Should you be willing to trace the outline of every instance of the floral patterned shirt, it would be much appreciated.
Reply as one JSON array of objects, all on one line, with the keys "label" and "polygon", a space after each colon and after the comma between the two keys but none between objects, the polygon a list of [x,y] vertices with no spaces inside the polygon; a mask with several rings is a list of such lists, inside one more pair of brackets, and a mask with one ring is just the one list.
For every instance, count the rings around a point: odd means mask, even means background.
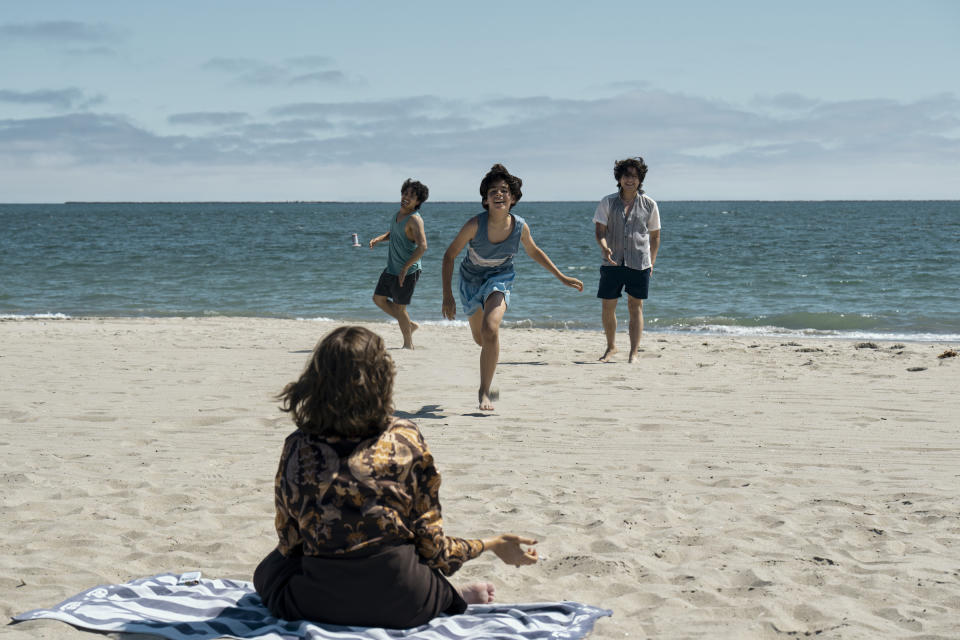
[{"label": "floral patterned shirt", "polygon": [[286,438],[275,482],[276,528],[279,539],[278,550],[286,556],[301,544],[303,555],[331,557],[365,554],[382,546],[412,543],[427,564],[447,575],[453,574],[465,562],[481,554],[482,542],[443,535],[441,511],[438,494],[441,480],[432,456],[417,426],[410,421],[394,418],[388,428],[377,436],[364,439],[309,434],[299,429]]}]

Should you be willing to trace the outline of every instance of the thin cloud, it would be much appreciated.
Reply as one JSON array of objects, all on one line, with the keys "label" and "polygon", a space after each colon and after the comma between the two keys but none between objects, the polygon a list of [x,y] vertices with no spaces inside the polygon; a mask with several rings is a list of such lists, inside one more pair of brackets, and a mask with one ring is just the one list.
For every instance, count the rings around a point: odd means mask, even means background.
[{"label": "thin cloud", "polygon": [[223,126],[233,125],[241,123],[249,118],[248,114],[241,112],[190,112],[171,115],[167,120],[170,124],[180,125]]},{"label": "thin cloud", "polygon": [[337,85],[346,83],[346,77],[341,71],[322,71],[299,75],[289,79],[289,84],[294,85],[308,84],[331,85]]},{"label": "thin cloud", "polygon": [[479,125],[480,123],[465,117],[454,115],[439,117],[422,116],[409,116],[384,119],[373,122],[367,122],[341,123],[340,128],[346,132],[368,136],[389,136],[398,131],[402,131],[409,136],[426,135],[430,136],[451,134],[458,135]]},{"label": "thin cloud", "polygon": [[208,60],[201,65],[201,69],[231,73],[240,73],[248,71],[259,66],[257,61],[247,58],[233,58],[217,57]]},{"label": "thin cloud", "polygon": [[6,151],[27,156],[53,154],[72,158],[78,162],[128,162],[136,157],[138,147],[145,149],[153,147],[156,137],[132,124],[124,117],[98,114],[72,114],[47,118],[32,118],[16,120],[0,120],[0,146]]},{"label": "thin cloud", "polygon": [[293,86],[309,84],[328,85],[344,85],[350,82],[349,77],[340,70],[327,68],[334,63],[332,58],[317,55],[288,58],[278,63],[255,60],[247,58],[212,58],[201,65],[202,69],[226,74],[232,77],[228,80],[233,84],[264,86],[288,85]]},{"label": "thin cloud", "polygon": [[275,123],[255,123],[247,125],[237,130],[236,133],[259,144],[265,144],[313,141],[331,136],[337,130],[337,126],[326,119],[318,118],[301,118],[299,119],[290,119]]},{"label": "thin cloud", "polygon": [[619,81],[615,82],[605,83],[598,85],[591,85],[586,88],[591,92],[610,92],[618,94],[626,93],[639,90],[646,90],[650,88],[650,84],[645,81]]},{"label": "thin cloud", "polygon": [[97,57],[116,57],[118,54],[116,50],[110,47],[102,46],[90,46],[92,47],[72,48],[65,50],[68,55],[76,57],[88,57],[92,58]]},{"label": "thin cloud", "polygon": [[62,110],[77,109],[85,109],[103,102],[103,98],[99,96],[93,97],[87,96],[82,90],[74,88],[57,90],[16,91],[8,90],[0,90],[0,102],[19,104],[42,105]]},{"label": "thin cloud", "polygon": [[783,93],[771,96],[759,95],[754,97],[752,104],[759,107],[768,107],[776,109],[800,111],[801,110],[808,110],[819,105],[821,101],[795,93]]},{"label": "thin cloud", "polygon": [[330,66],[334,63],[334,59],[328,56],[316,55],[306,56],[294,57],[284,60],[285,65],[293,67],[304,67],[309,68],[326,67]]},{"label": "thin cloud", "polygon": [[453,114],[469,110],[472,106],[463,102],[440,99],[432,96],[416,96],[394,100],[383,100],[360,102],[320,102],[294,103],[275,107],[269,111],[269,115],[277,117],[314,117],[337,118],[355,120],[375,120],[431,113]]},{"label": "thin cloud", "polygon": [[234,82],[239,84],[258,85],[265,85],[267,86],[280,84],[286,82],[289,77],[289,72],[285,69],[279,66],[273,65],[262,65],[244,72],[234,78]]},{"label": "thin cloud", "polygon": [[62,20],[64,21],[46,21],[23,23],[9,23],[0,25],[0,38],[4,38],[24,40],[64,42],[109,43],[122,39],[122,32],[115,28],[103,23],[92,24],[83,22]]}]

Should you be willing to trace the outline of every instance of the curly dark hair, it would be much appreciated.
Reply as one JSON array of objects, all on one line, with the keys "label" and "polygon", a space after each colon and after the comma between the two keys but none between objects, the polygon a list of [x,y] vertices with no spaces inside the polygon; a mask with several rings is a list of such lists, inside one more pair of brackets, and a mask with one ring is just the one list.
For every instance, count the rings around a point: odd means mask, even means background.
[{"label": "curly dark hair", "polygon": [[313,434],[359,437],[376,435],[386,428],[393,412],[392,393],[396,368],[380,336],[365,328],[357,326],[345,326],[336,329],[323,338],[317,346],[299,379],[288,384],[276,398],[282,401],[281,410],[290,413],[296,426],[306,432]]},{"label": "curly dark hair", "polygon": [[423,203],[426,202],[429,196],[429,188],[424,184],[409,177],[403,184],[400,191],[401,195],[408,190],[412,190],[419,203],[416,208],[418,210]]},{"label": "curly dark hair", "polygon": [[642,186],[649,167],[644,162],[643,158],[639,156],[616,161],[614,167],[614,174],[618,187],[620,186],[620,179],[628,168],[632,167],[636,169],[639,180],[639,186],[642,192]]},{"label": "curly dark hair", "polygon": [[494,182],[502,179],[508,185],[515,202],[519,202],[522,197],[522,179],[509,173],[504,165],[498,163],[493,165],[481,182],[479,189],[484,209],[488,210],[487,193]]}]

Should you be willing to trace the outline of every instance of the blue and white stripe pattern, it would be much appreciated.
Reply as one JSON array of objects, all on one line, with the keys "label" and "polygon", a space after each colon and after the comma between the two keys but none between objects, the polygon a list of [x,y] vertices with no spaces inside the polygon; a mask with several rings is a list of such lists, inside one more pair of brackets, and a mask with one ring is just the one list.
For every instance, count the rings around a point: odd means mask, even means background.
[{"label": "blue and white stripe pattern", "polygon": [[468,246],[468,255],[470,262],[479,267],[486,268],[491,268],[499,266],[507,262],[513,255],[507,255],[490,258],[485,258],[479,254],[473,246]]},{"label": "blue and white stripe pattern", "polygon": [[36,609],[13,617],[16,622],[43,618],[60,620],[83,629],[112,632],[150,633],[174,640],[211,640],[215,638],[255,638],[265,640],[383,640],[398,638],[422,640],[461,640],[467,638],[527,639],[544,638],[571,640],[583,638],[590,632],[599,617],[612,615],[612,611],[574,602],[503,605],[471,605],[465,614],[439,617],[422,626],[401,630],[318,624],[303,621],[291,622],[272,617],[249,582],[221,579],[202,579],[194,585],[179,585],[177,574],[162,574],[117,585],[98,586],[70,598],[51,609]]}]

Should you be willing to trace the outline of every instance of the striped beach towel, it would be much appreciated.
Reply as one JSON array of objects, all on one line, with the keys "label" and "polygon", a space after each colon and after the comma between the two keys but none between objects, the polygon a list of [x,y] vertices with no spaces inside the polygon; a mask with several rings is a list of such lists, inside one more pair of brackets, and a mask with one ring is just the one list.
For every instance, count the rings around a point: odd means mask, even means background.
[{"label": "striped beach towel", "polygon": [[270,616],[250,582],[221,579],[196,579],[185,585],[178,574],[161,574],[121,584],[98,586],[70,598],[50,609],[37,609],[14,616],[16,622],[43,618],[60,620],[83,629],[112,632],[130,632],[154,634],[174,640],[205,640],[217,638],[255,638],[265,640],[382,640],[398,638],[422,640],[458,640],[473,638],[516,640],[538,638],[579,640],[588,634],[599,617],[612,615],[612,611],[574,602],[497,605],[471,605],[464,614],[438,617],[423,626],[402,630],[318,624],[302,621],[287,621]]}]

